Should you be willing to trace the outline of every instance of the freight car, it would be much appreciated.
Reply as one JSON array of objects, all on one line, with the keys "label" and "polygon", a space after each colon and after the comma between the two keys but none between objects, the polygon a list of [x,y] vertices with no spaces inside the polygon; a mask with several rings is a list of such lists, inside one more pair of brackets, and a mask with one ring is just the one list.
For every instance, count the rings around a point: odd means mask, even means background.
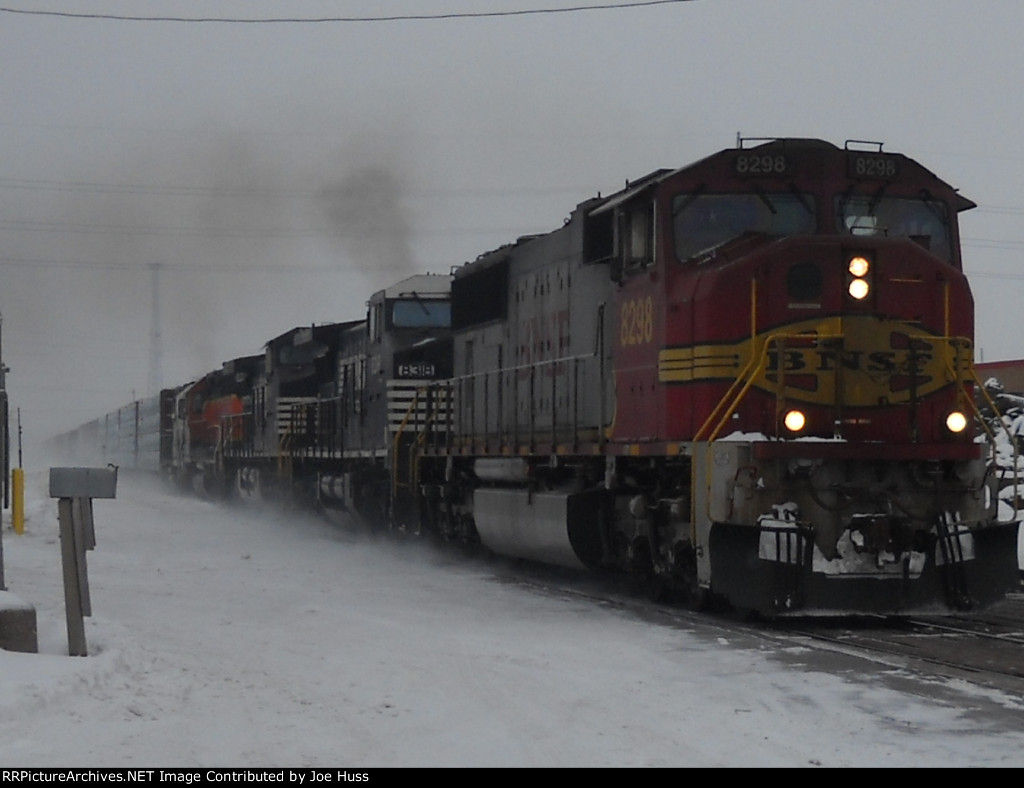
[{"label": "freight car", "polygon": [[441,277],[416,277],[372,296],[365,321],[297,329],[269,342],[263,357],[235,362],[178,393],[172,466],[180,471],[189,444],[189,471],[246,495],[297,496],[396,530],[482,544],[496,553],[565,566],[629,572],[699,607],[712,597],[769,615],[821,612],[905,613],[917,610],[971,608],[996,600],[1017,583],[1016,512],[1000,521],[994,474],[974,399],[972,294],[962,270],[957,215],[975,205],[914,160],[870,142],[837,146],[815,139],[747,140],[679,170],[658,170],[607,196],[582,201],[561,228],[495,249]]},{"label": "freight car", "polygon": [[149,473],[163,473],[167,471],[171,455],[171,438],[174,427],[174,401],[180,389],[164,389],[156,395],[135,400],[109,413],[53,438],[48,444],[49,453],[77,464],[108,464]]}]

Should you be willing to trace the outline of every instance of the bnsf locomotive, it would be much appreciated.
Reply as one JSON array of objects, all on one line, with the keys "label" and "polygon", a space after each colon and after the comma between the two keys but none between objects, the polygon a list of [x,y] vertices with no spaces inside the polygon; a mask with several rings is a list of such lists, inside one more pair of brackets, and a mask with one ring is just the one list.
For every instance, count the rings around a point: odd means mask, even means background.
[{"label": "bnsf locomotive", "polygon": [[[1017,584],[1016,521],[998,522],[994,475],[974,403],[973,300],[962,270],[957,215],[975,205],[918,163],[874,144],[777,139],[747,141],[683,168],[652,172],[617,193],[580,202],[562,228],[493,250],[443,276],[416,276],[372,296],[365,321],[297,328],[267,343],[264,355],[239,359],[159,399],[162,467],[183,481],[248,495],[299,498],[385,528],[481,544],[495,553],[565,566],[630,571],[697,605],[715,597],[771,616],[793,612],[903,612],[984,605]],[[88,442],[113,444],[103,424],[93,423]]]}]

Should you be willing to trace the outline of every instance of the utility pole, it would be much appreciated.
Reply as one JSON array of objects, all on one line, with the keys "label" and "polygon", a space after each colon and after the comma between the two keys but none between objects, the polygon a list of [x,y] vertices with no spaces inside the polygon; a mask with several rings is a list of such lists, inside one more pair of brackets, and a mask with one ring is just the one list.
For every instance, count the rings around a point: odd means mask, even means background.
[{"label": "utility pole", "polygon": [[[0,473],[2,473],[2,481],[0,495],[3,510],[9,507],[10,488],[8,480],[9,476],[9,449],[10,445],[8,430],[8,403],[6,391],[6,375],[7,369],[3,362],[2,345],[2,315],[0,315]],[[2,528],[0,528],[0,591],[6,591],[2,534]]]},{"label": "utility pole", "polygon": [[0,391],[5,391],[6,389],[5,380],[6,372],[10,370],[3,364],[2,345],[2,325],[3,321],[2,314],[0,314]]},{"label": "utility pole", "polygon": [[160,306],[160,273],[163,263],[152,263],[151,266],[152,280],[150,341],[149,356],[149,367],[148,386],[150,395],[158,395],[162,387],[162,352]]},{"label": "utility pole", "polygon": [[[10,501],[10,445],[9,422],[9,404],[6,389],[6,374],[10,369],[3,363],[2,338],[2,315],[0,315],[0,473],[2,477],[0,484],[0,498],[2,498],[2,508],[8,508]],[[0,566],[0,589],[3,588],[2,566]],[[2,559],[2,546],[0,546],[0,559]]]}]

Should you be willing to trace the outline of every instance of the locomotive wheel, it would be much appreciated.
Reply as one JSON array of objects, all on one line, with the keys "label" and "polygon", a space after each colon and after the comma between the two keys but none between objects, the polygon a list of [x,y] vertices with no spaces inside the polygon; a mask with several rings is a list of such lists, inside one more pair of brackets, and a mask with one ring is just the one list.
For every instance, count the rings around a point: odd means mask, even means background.
[{"label": "locomotive wheel", "polygon": [[706,611],[710,608],[711,596],[709,589],[701,588],[694,577],[693,582],[689,582],[683,590],[683,603],[687,609],[696,612],[702,612]]},{"label": "locomotive wheel", "polygon": [[687,609],[697,612],[707,611],[711,605],[712,597],[710,590],[701,586],[698,577],[696,554],[691,547],[680,545],[675,548],[673,577],[678,594],[677,598]]}]

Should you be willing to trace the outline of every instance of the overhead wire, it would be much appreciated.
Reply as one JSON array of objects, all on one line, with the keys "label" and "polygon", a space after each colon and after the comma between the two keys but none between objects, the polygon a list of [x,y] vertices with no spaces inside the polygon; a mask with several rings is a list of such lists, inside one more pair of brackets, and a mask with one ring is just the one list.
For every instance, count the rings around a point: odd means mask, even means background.
[{"label": "overhead wire", "polygon": [[698,0],[634,0],[630,2],[612,3],[495,11],[449,12],[433,14],[401,14],[374,16],[297,17],[193,17],[171,16],[145,16],[99,13],[72,12],[4,7],[0,7],[2,13],[55,17],[117,21],[193,23],[266,24],[347,23],[373,23],[411,21],[431,21],[558,14],[605,10],[616,10],[694,2]]},{"label": "overhead wire", "polygon": [[[193,237],[208,238],[261,238],[348,237],[354,234],[329,227],[203,227],[156,225],[118,225],[8,219],[0,222],[0,230],[57,234],[103,234]],[[310,189],[251,187],[210,187],[187,185],[164,186],[150,183],[122,183],[87,181],[66,181],[0,177],[0,189],[187,197],[279,197],[307,199],[322,195],[322,191]],[[432,198],[503,197],[528,194],[533,195],[582,194],[588,190],[562,187],[528,187],[513,189],[505,187],[474,187],[445,189],[414,189],[413,193],[428,195]],[[0,256],[0,267],[42,266],[103,269],[135,268],[135,264],[120,264],[104,261],[21,259]],[[471,235],[520,234],[535,231],[536,228],[448,228],[418,229],[420,235]],[[1018,250],[1024,246],[1024,240],[961,237],[964,248]],[[981,205],[977,212],[998,215],[1024,215],[1024,207]],[[970,277],[1016,280],[1024,279],[1024,274],[986,271],[968,271]],[[181,265],[182,270],[218,270],[219,266]],[[246,266],[246,270],[277,270],[284,266],[272,265]],[[378,235],[369,227],[358,235]],[[330,266],[316,266],[307,270],[328,270]]]}]

